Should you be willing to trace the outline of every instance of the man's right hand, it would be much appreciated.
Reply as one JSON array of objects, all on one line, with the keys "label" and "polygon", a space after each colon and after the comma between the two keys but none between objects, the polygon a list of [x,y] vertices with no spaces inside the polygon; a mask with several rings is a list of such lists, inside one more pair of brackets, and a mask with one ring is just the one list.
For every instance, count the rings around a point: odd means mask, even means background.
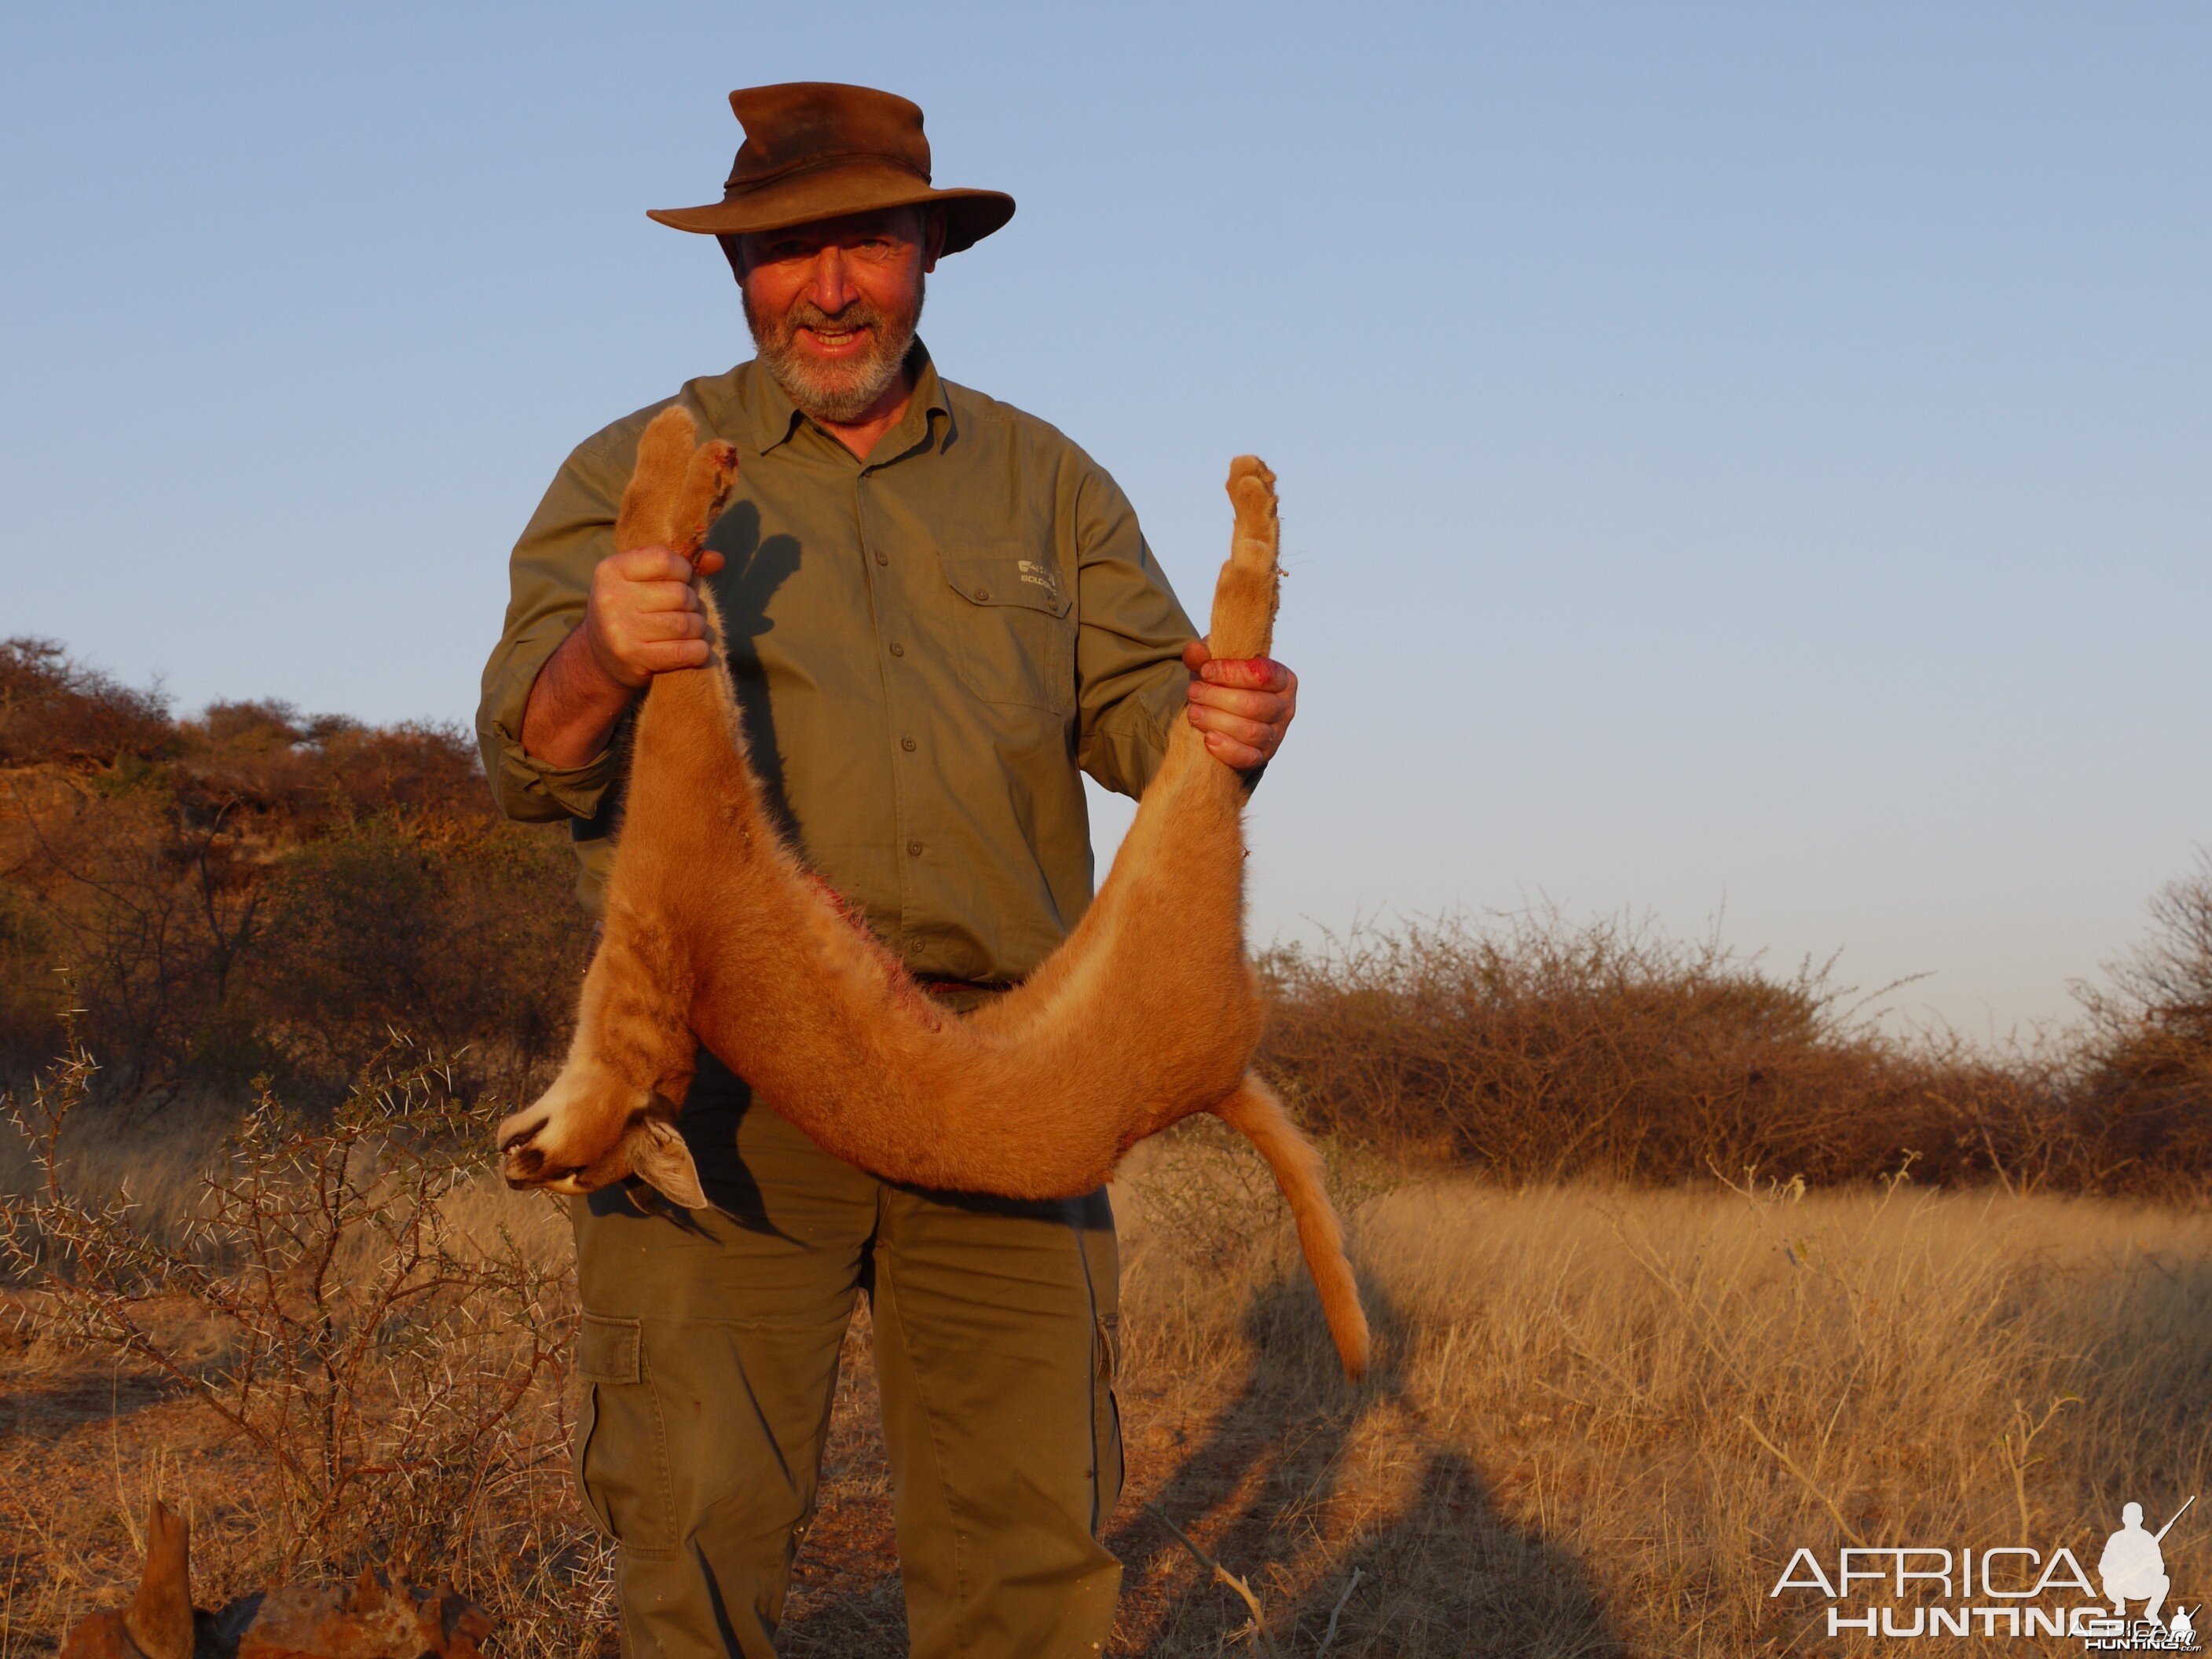
[{"label": "man's right hand", "polygon": [[697,569],[665,547],[650,547],[614,554],[601,561],[594,571],[583,630],[593,663],[614,683],[633,690],[645,686],[655,673],[703,666],[708,660],[705,622],[694,578],[714,574],[724,562],[719,552],[702,552]]},{"label": "man's right hand", "polygon": [[595,568],[584,619],[548,659],[530,691],[520,735],[526,753],[561,768],[581,766],[603,751],[617,721],[635,694],[658,673],[702,666],[708,660],[704,616],[695,579],[714,574],[724,563],[720,553],[703,551],[695,568],[665,547],[652,547],[611,555]]}]

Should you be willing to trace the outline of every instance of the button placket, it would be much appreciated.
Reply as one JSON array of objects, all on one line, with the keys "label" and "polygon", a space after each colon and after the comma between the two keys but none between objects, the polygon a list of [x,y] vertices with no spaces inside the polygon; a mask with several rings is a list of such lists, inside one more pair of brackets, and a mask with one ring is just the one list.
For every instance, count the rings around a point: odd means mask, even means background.
[{"label": "button placket", "polygon": [[[897,625],[896,586],[877,574],[891,564],[887,550],[875,543],[868,520],[867,487],[874,469],[864,466],[854,480],[855,524],[872,607],[872,621],[889,657],[901,659],[906,653],[904,641],[883,637]],[[893,768],[894,834],[901,837],[908,859],[919,858],[925,848],[921,838],[908,835],[911,799]],[[884,715],[887,732],[897,733],[899,688],[890,666],[886,664],[880,677],[884,699]],[[902,923],[914,900],[911,890],[903,877],[900,880]],[[912,736],[899,732],[896,740],[909,752],[917,746]]]}]

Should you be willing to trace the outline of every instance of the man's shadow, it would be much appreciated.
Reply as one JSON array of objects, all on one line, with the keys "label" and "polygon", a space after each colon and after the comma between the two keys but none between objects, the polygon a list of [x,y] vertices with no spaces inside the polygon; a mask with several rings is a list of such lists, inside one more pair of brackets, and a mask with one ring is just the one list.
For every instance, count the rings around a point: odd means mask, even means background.
[{"label": "man's shadow", "polygon": [[[1304,1279],[1288,1277],[1255,1291],[1243,1321],[1252,1357],[1228,1404],[1181,1459],[1152,1501],[1186,1532],[1198,1525],[1213,1557],[1253,1586],[1285,1659],[1315,1655],[1355,1567],[1361,1577],[1343,1603],[1331,1655],[1513,1656],[1521,1659],[1615,1659],[1627,1652],[1573,1558],[1499,1511],[1483,1475],[1461,1454],[1425,1443],[1404,1376],[1407,1325],[1370,1285],[1362,1288],[1377,1335],[1376,1367],[1366,1382],[1353,1387],[1330,1375],[1311,1338],[1322,1316]],[[1237,1650],[1249,1615],[1231,1590],[1197,1573],[1180,1546],[1137,1499],[1150,1486],[1137,1460],[1161,1455],[1132,1447],[1133,1472],[1106,1542],[1128,1565],[1112,1654],[1163,1659],[1169,1655]],[[1314,1517],[1346,1491],[1363,1431],[1373,1426],[1379,1438],[1421,1443],[1421,1465],[1411,1481],[1391,1484],[1395,1507],[1386,1523],[1369,1527],[1300,1593],[1285,1593],[1281,1573],[1312,1548]],[[780,1634],[781,1651],[888,1659],[906,1650],[896,1571],[845,1581],[830,1601],[811,1599]]]},{"label": "man's shadow", "polygon": [[[1361,1287],[1376,1332],[1376,1362],[1367,1381],[1353,1386],[1329,1375],[1310,1336],[1321,1317],[1316,1297],[1302,1278],[1285,1278],[1255,1292],[1244,1323],[1252,1358],[1231,1400],[1152,1500],[1184,1532],[1200,1525],[1209,1553],[1258,1595],[1277,1645],[1286,1656],[1314,1655],[1337,1613],[1332,1655],[1424,1653],[1603,1659],[1627,1652],[1574,1558],[1501,1512],[1483,1475],[1463,1455],[1430,1441],[1407,1385],[1407,1323],[1371,1284]],[[1115,1652],[1148,1656],[1227,1650],[1250,1616],[1233,1590],[1202,1572],[1151,1512],[1125,1498],[1107,1541],[1129,1566]],[[1411,1480],[1385,1479],[1376,1498],[1391,1514],[1380,1526],[1351,1522],[1358,1535],[1301,1593],[1284,1588],[1329,1527],[1332,1502],[1357,1511],[1361,1438],[1372,1429],[1377,1440],[1419,1447],[1419,1467]],[[1384,1443],[1385,1460],[1403,1455]]]}]

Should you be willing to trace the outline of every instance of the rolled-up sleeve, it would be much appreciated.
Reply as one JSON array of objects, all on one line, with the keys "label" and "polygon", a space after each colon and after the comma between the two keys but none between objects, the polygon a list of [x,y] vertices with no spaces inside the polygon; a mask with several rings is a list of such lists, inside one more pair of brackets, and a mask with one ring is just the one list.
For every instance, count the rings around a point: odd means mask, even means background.
[{"label": "rolled-up sleeve", "polygon": [[1077,659],[1079,689],[1079,765],[1102,786],[1132,798],[1140,796],[1163,761],[1173,721],[1183,717],[1188,676],[1181,661],[1182,650],[1198,635],[1142,536],[1133,508],[1109,476],[1084,456],[1076,484],[1073,516],[1079,584]]},{"label": "rolled-up sleeve", "polygon": [[510,817],[532,822],[592,817],[617,772],[613,746],[579,767],[556,767],[530,757],[520,741],[524,716],[535,681],[548,659],[583,618],[593,568],[613,550],[612,529],[624,469],[608,453],[604,434],[573,453],[556,476],[513,551],[509,562],[510,599],[501,635],[483,670],[477,727],[485,770],[499,808]]}]

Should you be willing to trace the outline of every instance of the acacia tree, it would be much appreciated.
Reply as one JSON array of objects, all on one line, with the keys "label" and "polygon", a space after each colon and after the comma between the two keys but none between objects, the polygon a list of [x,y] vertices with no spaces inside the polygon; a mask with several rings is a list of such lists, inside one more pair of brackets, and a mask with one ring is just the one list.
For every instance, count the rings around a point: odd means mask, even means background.
[{"label": "acacia tree", "polygon": [[2108,1147],[2107,1158],[2135,1176],[2130,1184],[2154,1187],[2182,1182],[2212,1162],[2212,854],[2200,853],[2195,870],[2163,887],[2149,903],[2152,931],[2138,945],[2106,965],[2106,983],[2075,988],[2089,1020],[2082,1054],[2079,1105],[2090,1132]]}]

